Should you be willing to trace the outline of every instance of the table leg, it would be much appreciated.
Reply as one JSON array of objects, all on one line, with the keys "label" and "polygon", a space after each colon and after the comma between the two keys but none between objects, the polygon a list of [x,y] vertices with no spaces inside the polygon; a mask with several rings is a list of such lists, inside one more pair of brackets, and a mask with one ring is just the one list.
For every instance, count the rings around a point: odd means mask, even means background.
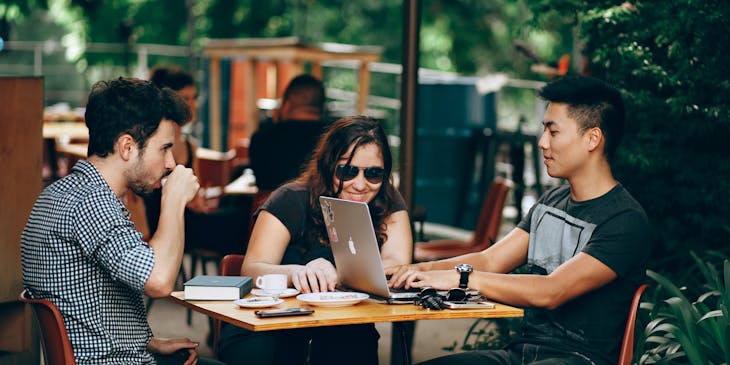
[{"label": "table leg", "polygon": [[403,322],[393,322],[391,345],[391,364],[399,364],[412,365],[411,352],[416,321],[405,321]]}]

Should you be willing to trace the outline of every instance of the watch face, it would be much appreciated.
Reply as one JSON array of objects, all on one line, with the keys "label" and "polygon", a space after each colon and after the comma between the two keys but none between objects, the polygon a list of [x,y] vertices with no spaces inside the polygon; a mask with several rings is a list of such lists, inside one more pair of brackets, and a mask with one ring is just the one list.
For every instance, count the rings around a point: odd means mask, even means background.
[{"label": "watch face", "polygon": [[468,264],[460,264],[455,267],[455,269],[459,272],[472,272],[473,270],[472,266]]}]

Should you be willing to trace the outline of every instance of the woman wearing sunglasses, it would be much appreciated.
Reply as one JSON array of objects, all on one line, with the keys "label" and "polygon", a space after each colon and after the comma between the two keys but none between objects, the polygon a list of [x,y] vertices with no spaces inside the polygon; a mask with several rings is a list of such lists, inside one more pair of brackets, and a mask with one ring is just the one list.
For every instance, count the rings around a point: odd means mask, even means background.
[{"label": "woman wearing sunglasses", "polygon": [[[331,249],[328,241],[318,196],[328,196],[368,203],[379,243],[384,267],[409,263],[412,243],[408,214],[404,200],[392,184],[392,159],[385,132],[376,120],[364,116],[345,117],[335,122],[320,139],[306,170],[299,178],[276,189],[254,216],[255,221],[242,270],[244,275],[254,277],[266,274],[287,274],[290,285],[304,293],[333,291],[338,280]],[[258,364],[303,364],[309,355],[309,364],[330,364],[344,361],[359,364],[378,364],[377,343],[379,336],[372,324],[254,333],[231,326],[223,327],[218,354],[221,359],[230,364],[245,361]]]}]

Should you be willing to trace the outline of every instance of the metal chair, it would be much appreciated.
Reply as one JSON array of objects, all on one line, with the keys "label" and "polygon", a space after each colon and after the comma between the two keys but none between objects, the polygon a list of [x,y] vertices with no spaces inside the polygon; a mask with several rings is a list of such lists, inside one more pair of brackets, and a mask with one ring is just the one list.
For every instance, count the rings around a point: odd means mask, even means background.
[{"label": "metal chair", "polygon": [[618,365],[631,365],[633,356],[634,344],[634,335],[637,315],[641,297],[648,285],[643,283],[636,291],[633,298],[626,325],[620,353]]},{"label": "metal chair", "polygon": [[50,365],[74,365],[76,364],[71,343],[69,339],[61,313],[58,309],[51,301],[44,299],[33,299],[28,296],[27,290],[24,290],[19,297],[19,301],[30,304],[38,320],[41,329],[42,341],[45,364]]},{"label": "metal chair", "polygon": [[476,228],[472,237],[471,241],[467,242],[455,240],[441,240],[426,242],[418,242],[414,247],[414,261],[418,262],[434,260],[453,257],[468,253],[481,251],[492,245],[496,240],[500,228],[502,217],[502,213],[505,203],[507,195],[512,185],[509,180],[501,178],[495,178],[489,187],[482,205]]}]

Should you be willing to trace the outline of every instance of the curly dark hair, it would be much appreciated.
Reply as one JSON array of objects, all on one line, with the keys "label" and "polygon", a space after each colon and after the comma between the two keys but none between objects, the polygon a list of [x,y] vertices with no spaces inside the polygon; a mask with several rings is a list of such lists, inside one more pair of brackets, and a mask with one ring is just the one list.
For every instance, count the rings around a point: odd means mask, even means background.
[{"label": "curly dark hair", "polygon": [[380,149],[383,158],[385,174],[381,187],[374,199],[368,204],[379,246],[383,244],[387,239],[385,218],[393,213],[393,201],[397,197],[397,193],[392,183],[392,158],[385,131],[376,119],[365,116],[352,116],[339,119],[331,125],[320,139],[307,168],[297,180],[305,184],[310,192],[309,209],[313,223],[310,229],[304,234],[308,242],[318,242],[323,245],[329,245],[324,221],[318,197],[322,196],[337,197],[343,188],[343,180],[338,187],[334,185],[335,170],[338,162],[348,151],[350,147],[354,146],[347,164],[349,164],[357,149],[362,146],[374,144]]},{"label": "curly dark hair", "polygon": [[121,78],[105,81],[100,81],[94,84],[89,95],[85,115],[85,121],[89,131],[89,139],[88,156],[96,155],[104,158],[114,151],[114,142],[123,134],[129,134],[141,149],[144,148],[149,137],[155,133],[163,116],[163,110],[161,90],[148,81],[131,78]]}]

